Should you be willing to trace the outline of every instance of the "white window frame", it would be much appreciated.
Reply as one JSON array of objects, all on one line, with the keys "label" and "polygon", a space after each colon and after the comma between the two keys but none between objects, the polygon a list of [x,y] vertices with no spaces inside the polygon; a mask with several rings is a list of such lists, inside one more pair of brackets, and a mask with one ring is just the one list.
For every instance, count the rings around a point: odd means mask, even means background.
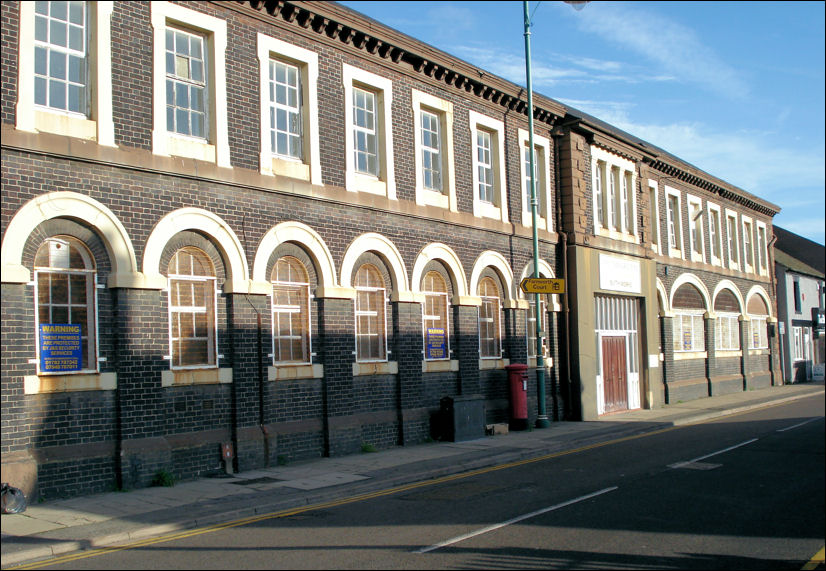
[{"label": "white window frame", "polygon": [[[741,351],[740,326],[740,314],[735,312],[716,312],[717,323],[715,325],[715,347],[717,351]],[[729,321],[730,334],[727,343],[723,344],[722,325],[723,320]],[[737,340],[736,346],[732,346],[731,342],[732,338]],[[732,325],[734,328],[732,333]]]},{"label": "white window frame", "polygon": [[801,361],[805,359],[804,352],[804,344],[803,327],[793,326],[792,329],[792,357],[793,361]]},{"label": "white window frame", "polygon": [[[668,255],[672,257],[683,258],[684,247],[683,243],[682,220],[682,198],[679,190],[666,186],[665,188],[666,198],[667,232]],[[676,198],[676,213],[673,213],[669,206],[671,197]],[[676,245],[672,247],[672,235],[673,237]]]},{"label": "white window frame", "polygon": [[[153,31],[153,116],[152,153],[161,156],[177,156],[215,163],[220,167],[231,168],[228,135],[227,95],[226,86],[226,70],[227,26],[226,21],[168,2],[152,2],[150,6]],[[166,109],[166,91],[165,32],[168,27],[179,28],[201,34],[205,37],[207,100],[207,132],[210,136],[206,140],[172,133],[167,130]]]},{"label": "white window frame", "polygon": [[651,242],[650,246],[653,251],[657,253],[662,253],[659,202],[659,191],[657,181],[648,178],[649,204],[649,211],[651,231]]},{"label": "white window frame", "polygon": [[[312,296],[310,290],[310,284],[306,282],[287,281],[271,279],[273,291],[271,296],[272,336],[272,360],[273,366],[290,366],[311,364],[312,360]],[[303,325],[306,329],[306,360],[279,360],[278,343],[280,336],[277,326],[276,315],[301,313]],[[299,305],[280,305],[276,303],[276,293],[277,289],[294,290],[300,290],[306,303],[306,308]],[[289,338],[299,338],[293,334]]]},{"label": "white window frame", "polygon": [[[550,169],[551,145],[548,138],[534,134],[535,160],[534,168],[538,174],[535,189],[538,203],[537,214],[537,228],[553,232],[552,218],[552,207],[550,177]],[[520,172],[522,216],[522,225],[526,227],[532,227],[532,205],[530,199],[530,194],[528,170],[525,159],[525,154],[529,145],[530,133],[523,129],[518,129],[518,140],[520,152]]]},{"label": "white window frame", "polygon": [[[723,219],[720,206],[707,201],[708,222],[709,228],[710,249],[709,249],[711,265],[722,266],[723,260]],[[712,221],[717,220],[717,231],[716,237],[712,231]],[[716,245],[720,256],[715,255],[715,245]]]},{"label": "white window frame", "polygon": [[[428,357],[425,350],[425,361],[449,361],[451,352],[450,349],[450,315],[451,311],[450,298],[447,292],[438,292],[427,290],[422,291],[426,301],[422,305],[423,342],[427,344],[427,331],[429,328],[428,323],[437,320],[441,320],[441,315],[426,314],[429,298],[441,298],[445,308],[443,328],[445,333],[445,357],[433,359]],[[424,284],[427,274],[422,277],[422,284]]]},{"label": "white window frame", "polygon": [[[356,294],[354,301],[354,314],[355,318],[354,331],[354,338],[355,344],[354,353],[358,363],[374,362],[388,362],[389,357],[388,342],[387,313],[387,296],[385,287],[375,287],[355,286]],[[359,326],[359,317],[368,317],[370,325],[374,323],[382,330],[376,332],[375,336],[380,337],[380,349],[383,353],[382,357],[376,359],[372,358],[362,358],[359,354],[359,341],[361,337],[374,335],[372,331],[364,332]],[[367,310],[360,308],[359,293],[365,293],[378,303],[376,308],[380,307],[382,315],[378,317],[378,311]]]},{"label": "white window frame", "polygon": [[[475,217],[480,217],[496,219],[508,223],[507,189],[504,165],[504,122],[497,120],[474,111],[469,111],[470,140],[472,155],[473,213]],[[491,136],[491,156],[494,186],[494,198],[493,203],[480,200],[478,191],[479,183],[478,169],[480,165],[478,160],[477,143],[477,136],[479,131],[487,131]]]},{"label": "white window frame", "polygon": [[[318,54],[313,52],[263,34],[257,33],[257,55],[259,63],[259,89],[261,114],[260,121],[260,157],[259,166],[261,174],[268,176],[279,175],[302,179],[316,185],[322,185],[321,171],[317,89],[319,72]],[[282,157],[272,152],[270,139],[269,94],[269,64],[272,59],[298,67],[300,78],[301,115],[303,158],[298,160]]]},{"label": "white window frame", "polygon": [[[748,344],[750,349],[765,349],[769,348],[767,327],[768,323],[768,315],[752,315],[749,319],[749,339]],[[757,338],[755,341],[755,332],[757,334]]]},{"label": "white window frame", "polygon": [[[416,203],[420,205],[427,205],[447,209],[454,212],[458,212],[458,203],[456,193],[456,185],[453,136],[454,109],[452,103],[412,88],[411,92],[414,124],[414,137],[416,188]],[[440,133],[440,159],[442,170],[442,188],[440,192],[425,187],[423,177],[423,149],[421,139],[421,115],[423,111],[437,115],[439,119]]]},{"label": "white window frame", "polygon": [[[740,266],[739,238],[738,221],[738,215],[736,211],[726,209],[725,213],[726,229],[726,249],[728,257],[728,266],[730,269],[739,270]],[[731,236],[732,227],[734,230],[734,236]],[[733,224],[729,223],[733,220]],[[731,250],[733,246],[735,249]]]},{"label": "white window frame", "polygon": [[96,141],[100,145],[115,147],[114,125],[112,107],[111,54],[111,20],[114,1],[90,2],[86,3],[87,15],[87,98],[90,111],[89,116],[35,105],[34,83],[35,73],[34,51],[35,41],[35,2],[19,2],[19,24],[17,104],[15,108],[16,129],[29,132],[46,132]]},{"label": "white window frame", "polygon": [[757,238],[755,245],[757,252],[757,256],[755,260],[758,275],[769,276],[768,267],[768,238],[767,227],[765,223],[760,221],[755,221],[755,223]]},{"label": "white window frame", "polygon": [[754,225],[752,220],[750,217],[743,216],[741,217],[743,244],[743,271],[750,273],[755,272],[755,255],[754,232]]},{"label": "white window frame", "polygon": [[[85,262],[86,268],[35,267],[33,274],[34,293],[33,297],[35,301],[34,307],[37,374],[42,376],[49,375],[70,375],[95,373],[99,372],[100,329],[99,329],[97,269],[87,245],[81,241],[75,240],[83,247],[78,249]],[[53,275],[84,276],[86,292],[87,328],[87,343],[93,343],[95,347],[85,347],[81,349],[88,354],[90,367],[76,371],[56,372],[42,371],[41,366],[40,310],[41,306],[40,299],[41,294],[39,284],[42,274]],[[57,241],[66,242],[62,237],[56,236],[47,239],[43,242]],[[71,308],[72,304],[70,296],[67,305]],[[48,307],[54,307],[53,303],[48,303]]]},{"label": "white window frame", "polygon": [[[592,173],[594,234],[617,240],[639,244],[639,238],[637,234],[637,221],[636,188],[637,184],[636,167],[634,162],[596,146],[591,145],[590,149],[591,155]],[[600,206],[603,214],[602,223],[599,218]]]},{"label": "white window frame", "polygon": [[[702,198],[692,195],[687,195],[689,234],[689,249],[691,261],[705,262],[704,220],[704,211],[702,207]],[[695,243],[700,250],[695,249]]]},{"label": "white window frame", "polygon": [[[392,129],[392,81],[388,79],[347,64],[342,64],[342,74],[345,97],[345,187],[348,192],[363,192],[380,195],[392,200],[397,200],[394,167]],[[378,167],[378,177],[357,172],[354,157],[355,152],[353,110],[353,87],[372,92],[376,95],[376,103]]]},{"label": "white window frame", "polygon": [[[680,328],[680,349],[673,348],[674,354],[685,353],[690,353],[694,354],[706,352],[706,345],[708,341],[705,337],[705,317],[706,311],[701,309],[678,309],[673,311],[673,327],[672,331],[676,332],[677,321],[679,318]],[[682,330],[684,323],[683,318],[689,317],[691,321],[692,343],[691,348],[685,349],[682,340],[684,331]],[[696,347],[696,343],[698,334],[698,329],[695,325],[699,316],[699,331],[702,335],[703,343],[703,347]],[[674,342],[678,341],[676,335],[674,335]]]},{"label": "white window frame", "polygon": [[[536,346],[537,342],[536,331],[536,316],[535,307],[536,305],[535,296],[529,296],[532,297],[528,300],[529,306],[527,313],[526,333],[527,353],[528,359],[536,359],[537,355]],[[543,332],[543,346],[542,344],[543,357],[548,356],[547,337],[548,328],[547,327],[547,304],[546,300],[541,298],[540,303],[541,329]]]},{"label": "white window frame", "polygon": [[[217,280],[215,276],[196,276],[183,274],[168,274],[167,279],[168,317],[168,332],[170,363],[170,370],[215,369],[219,368],[218,339],[218,303]],[[175,365],[175,359],[173,329],[173,313],[202,313],[199,306],[173,306],[173,281],[182,282],[204,282],[211,283],[212,310],[210,315],[212,339],[207,338],[209,343],[207,352],[212,354],[213,363],[202,363],[191,365]],[[208,313],[209,309],[205,308],[203,313]],[[178,307],[178,311],[173,310]]]}]

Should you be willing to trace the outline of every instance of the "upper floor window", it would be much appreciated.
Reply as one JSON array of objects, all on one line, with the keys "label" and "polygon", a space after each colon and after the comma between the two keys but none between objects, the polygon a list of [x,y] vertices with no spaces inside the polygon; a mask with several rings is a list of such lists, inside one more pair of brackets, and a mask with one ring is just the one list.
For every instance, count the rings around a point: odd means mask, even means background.
[{"label": "upper floor window", "polygon": [[300,74],[298,67],[281,61],[271,60],[269,67],[269,104],[270,126],[270,147],[273,154],[293,159],[301,160],[303,152],[301,115]]},{"label": "upper floor window", "polygon": [[732,211],[727,210],[726,213],[727,237],[728,249],[729,267],[733,269],[739,269],[739,254],[737,223],[737,214]]},{"label": "upper floor window", "polygon": [[386,310],[386,293],[384,281],[376,267],[370,264],[363,264],[356,273],[355,286],[357,292],[355,313],[356,321],[356,353],[358,361],[383,361],[387,359]]},{"label": "upper floor window", "polygon": [[415,124],[415,132],[416,200],[417,204],[436,206],[454,211],[458,209],[455,188],[455,181],[453,153],[453,107],[451,103],[415,89],[411,92]]},{"label": "upper floor window", "polygon": [[668,234],[669,256],[682,257],[682,237],[680,196],[678,192],[670,190],[666,186],[666,197]]},{"label": "upper floor window", "polygon": [[478,113],[471,111],[469,112],[473,154],[473,163],[474,215],[480,217],[487,217],[496,219],[506,222],[508,218],[504,166],[504,123]]},{"label": "upper floor window", "polygon": [[317,87],[318,79],[318,55],[313,52],[259,33],[257,37],[259,68],[260,102],[261,109],[260,172],[265,175],[275,174],[304,180],[316,184],[322,184],[319,149]]},{"label": "upper floor window", "polygon": [[310,287],[306,270],[299,260],[290,256],[284,256],[277,260],[272,272],[273,295],[272,300],[273,324],[273,355],[275,363],[310,363],[310,309],[309,305]]},{"label": "upper floor window", "polygon": [[710,243],[711,263],[715,265],[722,265],[722,238],[721,215],[719,207],[710,203],[707,203],[709,218],[709,233]]},{"label": "upper floor window", "polygon": [[153,150],[154,154],[181,156],[215,163],[222,167],[231,167],[229,154],[225,56],[227,41],[227,25],[225,20],[167,2],[151,2],[154,49],[153,72]]},{"label": "upper floor window", "polygon": [[35,280],[35,295],[37,314],[37,346],[41,352],[46,345],[44,336],[51,336],[51,326],[77,326],[67,334],[79,337],[73,346],[72,355],[56,355],[39,353],[38,373],[88,372],[97,370],[97,336],[96,271],[93,257],[83,243],[69,236],[57,236],[46,240],[38,249],[34,260]]},{"label": "upper floor window", "polygon": [[348,191],[360,191],[383,195],[393,200],[396,196],[392,148],[392,81],[343,63],[343,78],[345,90],[346,112],[346,164],[345,185]]},{"label": "upper floor window", "polygon": [[170,342],[173,368],[182,367],[213,367],[217,365],[216,291],[216,277],[212,262],[205,252],[195,247],[185,247],[176,251],[168,265],[169,295]]},{"label": "upper floor window", "polygon": [[[426,360],[449,359],[449,299],[447,285],[441,274],[435,271],[430,271],[425,274],[422,285],[425,301],[423,308],[423,324],[427,343],[432,346],[426,348]],[[432,347],[437,341],[440,345],[436,350]],[[444,352],[440,351],[441,345],[445,348]]]},{"label": "upper floor window", "polygon": [[47,107],[87,115],[87,96],[88,92],[87,75],[87,26],[86,3],[81,1],[36,1],[35,6],[35,103]]},{"label": "upper floor window", "polygon": [[756,245],[758,253],[758,272],[762,275],[768,275],[768,257],[767,230],[765,224],[757,221],[757,243]]},{"label": "upper floor window", "polygon": [[754,270],[754,253],[753,230],[753,226],[751,220],[743,217],[743,235],[744,257],[744,271],[750,272]]},{"label": "upper floor window", "polygon": [[648,181],[649,197],[649,215],[651,230],[651,244],[654,251],[659,253],[661,251],[660,236],[660,221],[658,195],[658,189],[656,181],[650,180]]},{"label": "upper floor window", "polygon": [[518,133],[519,144],[522,151],[521,171],[522,175],[522,225],[527,226],[532,226],[533,213],[532,209],[531,184],[533,180],[537,207],[537,228],[552,231],[550,209],[551,198],[550,185],[550,170],[549,165],[551,145],[549,139],[535,134],[533,158],[534,164],[534,173],[532,173],[530,165],[531,157],[529,146],[529,133],[519,128]]},{"label": "upper floor window", "polygon": [[167,131],[202,138],[207,138],[206,62],[204,36],[171,27],[166,29],[166,107]]},{"label": "upper floor window", "polygon": [[596,146],[591,146],[594,215],[594,233],[614,239],[637,243],[635,218],[636,206],[634,189],[636,184],[635,167],[634,162]]},{"label": "upper floor window", "polygon": [[478,289],[482,302],[479,311],[479,330],[480,352],[481,358],[501,358],[501,328],[500,311],[501,303],[499,289],[493,279],[485,276],[479,283]]},{"label": "upper floor window", "polygon": [[701,199],[691,196],[687,197],[689,220],[689,230],[691,254],[691,260],[703,262],[705,258],[704,253],[703,212]]},{"label": "upper floor window", "polygon": [[103,145],[114,146],[114,124],[112,120],[111,59],[111,42],[110,33],[113,2],[53,1],[20,2],[18,71],[19,79],[16,112],[16,128],[27,131],[41,131],[93,140]]}]

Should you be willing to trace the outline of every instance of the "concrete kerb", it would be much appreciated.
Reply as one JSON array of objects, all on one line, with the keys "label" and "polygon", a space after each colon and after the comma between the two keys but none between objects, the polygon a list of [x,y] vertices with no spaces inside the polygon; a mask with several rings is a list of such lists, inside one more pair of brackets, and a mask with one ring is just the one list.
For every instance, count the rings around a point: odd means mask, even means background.
[{"label": "concrete kerb", "polygon": [[[587,429],[580,423],[572,423],[555,438],[553,428],[530,435],[531,447],[516,447],[503,446],[464,451],[434,458],[435,466],[424,466],[417,461],[420,471],[410,470],[409,466],[402,464],[390,469],[380,468],[370,471],[369,479],[350,482],[324,490],[300,491],[280,499],[263,497],[268,493],[244,494],[238,497],[239,502],[254,502],[256,504],[227,509],[226,502],[218,502],[212,507],[203,503],[199,508],[202,513],[192,514],[190,509],[186,518],[175,517],[174,511],[181,508],[168,508],[146,513],[144,517],[159,519],[167,517],[166,522],[122,522],[128,529],[112,532],[110,522],[78,526],[91,532],[88,539],[58,538],[59,533],[48,533],[32,539],[39,542],[51,541],[50,545],[25,546],[3,553],[3,567],[67,554],[71,552],[109,547],[119,544],[144,540],[194,529],[220,525],[237,520],[264,516],[286,510],[319,505],[348,497],[354,497],[405,486],[409,484],[463,474],[499,465],[539,458],[556,453],[579,450],[594,445],[644,434],[673,426],[682,426],[809,397],[818,391],[807,391],[779,398],[767,398],[736,406],[711,410],[676,411],[644,421],[611,423],[603,428],[590,423]],[[96,535],[94,528],[105,525],[111,529]],[[66,527],[66,534],[83,532],[76,526],[74,530]],[[24,543],[26,537],[17,539]]]}]

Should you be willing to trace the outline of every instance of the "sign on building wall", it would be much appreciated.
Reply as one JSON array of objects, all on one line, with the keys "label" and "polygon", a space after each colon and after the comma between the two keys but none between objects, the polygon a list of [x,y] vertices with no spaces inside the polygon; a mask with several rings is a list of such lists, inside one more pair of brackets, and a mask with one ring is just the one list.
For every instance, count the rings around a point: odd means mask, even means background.
[{"label": "sign on building wall", "polygon": [[78,371],[82,369],[82,351],[81,324],[40,324],[40,366],[41,372],[67,372]]},{"label": "sign on building wall", "polygon": [[440,328],[427,328],[426,359],[443,359],[447,358],[445,330]]},{"label": "sign on building wall", "polygon": [[599,265],[600,270],[600,288],[604,290],[609,290],[633,293],[641,293],[641,267],[638,261],[624,259],[606,255],[601,253]]}]

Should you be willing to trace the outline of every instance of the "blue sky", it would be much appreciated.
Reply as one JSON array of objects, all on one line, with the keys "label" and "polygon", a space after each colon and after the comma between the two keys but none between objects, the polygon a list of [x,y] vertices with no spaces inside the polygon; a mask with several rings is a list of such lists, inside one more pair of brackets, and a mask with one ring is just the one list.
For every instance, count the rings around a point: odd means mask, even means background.
[{"label": "blue sky", "polygon": [[[531,39],[533,90],[591,114],[664,149],[711,174],[783,208],[774,223],[824,245],[826,240],[825,219],[824,50],[824,2],[591,2],[579,11],[560,1],[530,2],[533,19]],[[402,32],[515,83],[525,85],[524,43],[522,2],[373,2],[350,1],[341,3]]]}]

